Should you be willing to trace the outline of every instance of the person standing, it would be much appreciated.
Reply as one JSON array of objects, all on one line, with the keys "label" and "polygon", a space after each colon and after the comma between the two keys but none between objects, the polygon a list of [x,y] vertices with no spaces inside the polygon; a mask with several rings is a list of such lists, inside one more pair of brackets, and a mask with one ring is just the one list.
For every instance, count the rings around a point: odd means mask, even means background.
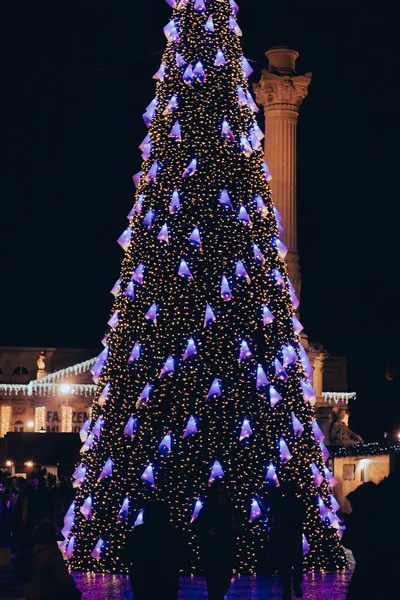
[{"label": "person standing", "polygon": [[275,550],[278,568],[281,578],[283,593],[283,600],[290,600],[292,584],[296,598],[303,598],[301,585],[302,581],[303,561],[302,539],[305,511],[300,489],[294,482],[282,483],[271,500],[273,546]]},{"label": "person standing", "polygon": [[236,543],[240,531],[239,520],[227,489],[222,483],[216,482],[210,489],[206,505],[202,509],[193,524],[193,528],[199,539],[200,555],[208,591],[208,600],[222,600],[229,591],[237,554]]}]

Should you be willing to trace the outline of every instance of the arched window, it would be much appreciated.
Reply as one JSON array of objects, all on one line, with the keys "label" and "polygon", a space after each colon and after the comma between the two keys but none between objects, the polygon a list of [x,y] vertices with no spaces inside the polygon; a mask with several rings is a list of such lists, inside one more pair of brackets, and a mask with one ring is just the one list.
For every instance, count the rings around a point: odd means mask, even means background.
[{"label": "arched window", "polygon": [[29,375],[29,372],[27,368],[23,366],[17,366],[13,371],[13,375]]},{"label": "arched window", "polygon": [[14,432],[24,432],[24,425],[23,421],[19,420],[16,420],[14,424]]}]

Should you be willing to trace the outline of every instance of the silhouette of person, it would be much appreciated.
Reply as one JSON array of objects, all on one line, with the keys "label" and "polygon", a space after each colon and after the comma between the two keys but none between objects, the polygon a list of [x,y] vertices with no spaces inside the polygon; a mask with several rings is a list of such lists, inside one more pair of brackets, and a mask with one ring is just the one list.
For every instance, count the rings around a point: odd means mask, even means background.
[{"label": "silhouette of person", "polygon": [[298,599],[303,597],[301,585],[302,581],[303,559],[302,538],[305,515],[305,509],[300,488],[293,482],[282,483],[271,499],[272,529],[278,569],[281,577],[284,600],[290,600],[292,584],[295,595]]},{"label": "silhouette of person", "polygon": [[143,525],[136,526],[129,536],[125,547],[122,553],[122,562],[128,566],[131,584],[135,600],[146,600],[159,598],[165,600],[178,600],[180,569],[184,566],[186,550],[185,536],[171,523],[170,511],[166,503],[159,501],[151,501],[144,510],[143,517]]},{"label": "silhouette of person", "polygon": [[200,555],[208,591],[208,600],[223,600],[229,590],[236,559],[236,540],[240,531],[239,520],[226,487],[221,482],[216,482],[210,489],[206,503],[192,526],[198,536],[200,548]]}]

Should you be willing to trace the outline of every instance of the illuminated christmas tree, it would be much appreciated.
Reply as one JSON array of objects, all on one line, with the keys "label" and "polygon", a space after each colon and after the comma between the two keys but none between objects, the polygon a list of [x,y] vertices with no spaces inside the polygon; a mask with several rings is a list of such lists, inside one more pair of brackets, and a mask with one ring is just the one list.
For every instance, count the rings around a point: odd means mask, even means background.
[{"label": "illuminated christmas tree", "polygon": [[142,171],[133,178],[138,187],[128,226],[118,241],[125,252],[120,277],[112,290],[115,299],[102,352],[92,370],[98,390],[90,421],[83,427],[81,461],[74,474],[77,497],[65,518],[63,550],[74,568],[116,572],[123,570],[118,559],[128,532],[141,522],[143,508],[148,498],[161,498],[169,502],[173,518],[188,530],[201,509],[209,484],[222,478],[243,516],[244,534],[239,540],[241,572],[251,572],[268,523],[267,504],[268,490],[283,481],[297,481],[307,500],[307,518],[304,534],[305,564],[313,568],[343,567],[335,502],[331,495],[332,477],[324,465],[326,449],[313,413],[312,369],[298,338],[302,328],[293,311],[299,306],[285,266],[286,248],[279,238],[282,229],[278,212],[273,207],[268,182],[271,177],[263,156],[262,135],[255,118],[257,110],[247,81],[252,70],[241,49],[236,3],[232,0],[167,0],[173,9],[172,19],[164,29],[168,44],[156,75],[156,95],[143,116],[149,132],[142,144]]}]

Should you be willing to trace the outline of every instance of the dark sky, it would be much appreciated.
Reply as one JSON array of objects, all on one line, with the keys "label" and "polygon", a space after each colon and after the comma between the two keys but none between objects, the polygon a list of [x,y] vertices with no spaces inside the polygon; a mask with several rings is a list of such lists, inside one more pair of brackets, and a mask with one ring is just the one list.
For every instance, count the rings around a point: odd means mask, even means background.
[{"label": "dark sky", "polygon": [[[108,292],[117,278],[122,252],[116,241],[125,226],[133,195],[131,175],[140,169],[139,144],[147,132],[140,114],[154,96],[153,75],[161,61],[159,55],[130,61],[165,49],[163,30],[171,12],[164,0],[81,0],[69,3],[20,1],[2,6],[3,36],[6,41],[2,73],[4,173],[1,179],[2,199],[0,238],[2,323],[0,345],[96,346],[103,335],[113,298]],[[313,82],[300,114],[298,164],[299,245],[303,277],[302,319],[311,340],[323,343],[330,353],[348,356],[350,388],[358,391],[365,406],[392,406],[393,414],[385,411],[389,425],[397,411],[398,385],[384,383],[384,360],[398,360],[400,292],[398,282],[399,199],[397,182],[399,170],[398,61],[397,33],[383,2],[370,4],[358,0],[333,2],[242,0],[238,19],[243,31],[245,56],[263,63],[265,50],[274,45],[289,45],[300,51],[298,72],[313,71]]]}]

